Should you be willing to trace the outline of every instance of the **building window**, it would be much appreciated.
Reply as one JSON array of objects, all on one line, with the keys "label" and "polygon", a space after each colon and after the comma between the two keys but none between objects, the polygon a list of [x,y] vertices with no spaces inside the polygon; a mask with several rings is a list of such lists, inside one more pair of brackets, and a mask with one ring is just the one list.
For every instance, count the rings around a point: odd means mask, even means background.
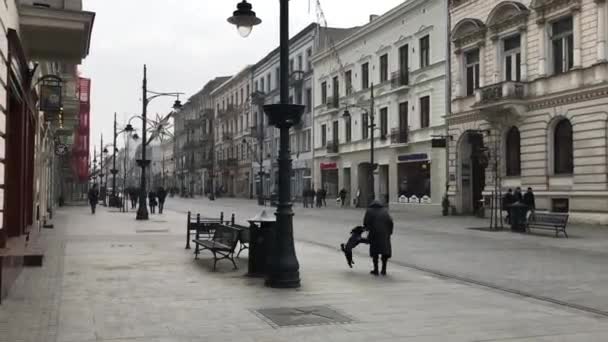
[{"label": "building window", "polygon": [[388,133],[388,108],[385,107],[380,109],[380,134],[382,138],[386,138]]},{"label": "building window", "polygon": [[554,174],[573,174],[573,139],[572,126],[569,120],[565,119],[557,124],[554,131],[553,147],[554,149]]},{"label": "building window", "polygon": [[339,80],[338,76],[337,76],[333,78],[332,83],[333,83],[332,88],[333,86],[332,90],[333,94],[332,105],[337,108],[338,106],[340,94],[339,89]]},{"label": "building window", "polygon": [[280,69],[281,68],[277,67],[275,69],[275,89],[278,89],[280,85]]},{"label": "building window", "polygon": [[369,63],[363,63],[361,67],[361,75],[362,85],[362,89],[368,89],[369,87]]},{"label": "building window", "polygon": [[353,71],[349,70],[345,72],[345,88],[346,94],[347,96],[352,94],[352,72]]},{"label": "building window", "polygon": [[254,86],[254,91],[257,92],[259,88],[258,87],[259,83],[258,85],[258,81],[255,81]]},{"label": "building window", "polygon": [[326,124],[322,124],[321,127],[321,146],[324,147],[327,145],[327,128]]},{"label": "building window", "polygon": [[352,122],[350,117],[349,117],[345,119],[345,142],[350,142],[352,139]]},{"label": "building window", "polygon": [[293,73],[294,69],[294,59],[290,59],[289,62],[289,72],[290,74]]},{"label": "building window", "polygon": [[301,105],[302,103],[302,91],[298,89],[299,90],[295,90],[296,100],[296,104]]},{"label": "building window", "polygon": [[321,87],[321,100],[322,104],[327,104],[327,82],[322,82]]},{"label": "building window", "polygon": [[260,81],[260,89],[263,93],[266,90],[265,85],[265,81],[263,77]]},{"label": "building window", "polygon": [[521,44],[521,40],[520,35],[516,35],[503,40],[504,62],[504,81],[515,81],[519,82],[521,79],[521,52],[520,48]]},{"label": "building window", "polygon": [[409,46],[407,44],[399,48],[399,85],[407,85],[409,80],[408,81],[409,71]]},{"label": "building window", "polygon": [[553,23],[551,27],[551,35],[553,58],[553,69],[555,74],[566,72],[573,67],[573,22],[572,17],[568,17]]},{"label": "building window", "polygon": [[298,71],[303,71],[303,58],[301,54],[297,56],[298,66]]},{"label": "building window", "polygon": [[426,96],[421,98],[420,99],[420,116],[421,128],[425,128],[430,126],[430,96]]},{"label": "building window", "polygon": [[311,111],[312,103],[312,90],[311,88],[307,88],[306,91],[306,112],[310,112]]},{"label": "building window", "polygon": [[310,48],[306,50],[307,60],[307,71],[312,71],[312,49]]},{"label": "building window", "polygon": [[380,83],[386,82],[388,79],[388,54],[383,54],[385,55],[380,56]]},{"label": "building window", "polygon": [[506,176],[521,176],[521,168],[520,145],[520,133],[517,127],[512,127],[508,132],[506,138]]},{"label": "building window", "polygon": [[270,92],[272,88],[271,81],[272,81],[272,77],[270,73],[267,76],[267,92]]},{"label": "building window", "polygon": [[427,34],[427,36],[421,38],[419,42],[420,44],[420,68],[424,68],[430,65],[430,38]]},{"label": "building window", "polygon": [[362,126],[361,124],[362,132],[362,139],[367,139],[369,136],[369,117],[367,113],[363,113],[365,114],[362,114]]},{"label": "building window", "polygon": [[479,88],[479,74],[480,70],[479,61],[479,49],[475,49],[470,51],[465,54],[466,82],[466,95],[471,97],[474,93],[475,89]]}]

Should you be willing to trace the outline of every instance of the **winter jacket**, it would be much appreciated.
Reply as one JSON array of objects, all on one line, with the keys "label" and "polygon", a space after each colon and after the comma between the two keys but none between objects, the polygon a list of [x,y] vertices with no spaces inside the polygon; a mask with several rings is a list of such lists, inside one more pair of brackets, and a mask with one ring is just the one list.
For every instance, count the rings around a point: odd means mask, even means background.
[{"label": "winter jacket", "polygon": [[392,253],[391,242],[391,236],[393,232],[393,221],[386,208],[383,207],[381,203],[377,201],[373,201],[370,205],[365,214],[363,225],[370,231],[368,237],[370,244],[370,256],[374,257],[380,255],[387,257],[391,257]]}]

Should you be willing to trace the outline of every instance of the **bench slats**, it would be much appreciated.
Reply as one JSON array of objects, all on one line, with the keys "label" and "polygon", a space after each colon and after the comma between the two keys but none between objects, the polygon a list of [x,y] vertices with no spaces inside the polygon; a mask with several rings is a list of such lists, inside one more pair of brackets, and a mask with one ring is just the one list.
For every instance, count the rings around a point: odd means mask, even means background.
[{"label": "bench slats", "polygon": [[569,216],[568,214],[554,213],[535,213],[533,212],[528,219],[526,226],[528,232],[532,228],[536,229],[553,230],[555,231],[555,237],[559,237],[558,236],[561,231],[567,239],[568,237],[566,228]]},{"label": "bench slats", "polygon": [[240,229],[222,224],[217,224],[213,236],[210,240],[206,240],[196,239],[192,241],[196,244],[195,259],[197,259],[201,249],[206,249],[212,252],[214,257],[214,265],[213,270],[216,270],[217,261],[224,259],[228,259],[233,263],[235,270],[237,267],[234,258],[234,252],[240,237],[241,233]]}]

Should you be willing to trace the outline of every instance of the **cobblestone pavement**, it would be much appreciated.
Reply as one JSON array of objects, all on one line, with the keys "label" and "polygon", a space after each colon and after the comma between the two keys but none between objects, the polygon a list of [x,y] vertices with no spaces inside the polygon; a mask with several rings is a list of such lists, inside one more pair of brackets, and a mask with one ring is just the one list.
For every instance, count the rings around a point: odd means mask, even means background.
[{"label": "cobblestone pavement", "polygon": [[[551,232],[541,231],[537,234],[514,234],[509,231],[491,232],[468,229],[487,227],[489,220],[470,217],[442,217],[438,206],[392,206],[391,211],[396,223],[393,239],[393,261],[402,265],[421,269],[518,293],[529,295],[608,314],[608,227],[579,226],[573,225],[568,227],[570,238],[553,238]],[[318,209],[303,209],[299,203],[295,205],[294,227],[296,238],[300,240],[331,247],[337,246],[345,239],[350,228],[361,223],[364,209],[336,208],[334,202],[334,207]],[[236,212],[238,220],[245,220],[261,210],[254,200],[247,200],[223,198],[213,202],[203,199],[184,199],[174,198],[168,203],[169,207],[179,211],[196,210],[215,216],[218,211]],[[358,252],[366,253],[364,247]]]},{"label": "cobblestone pavement", "polygon": [[[163,215],[155,215],[147,222],[134,221],[134,213],[123,214],[100,209],[96,216],[89,215],[84,207],[59,210],[55,223],[56,229],[48,233],[49,249],[44,268],[26,270],[0,310],[3,325],[0,340],[36,342],[107,342],[280,341],[603,341],[608,338],[608,317],[430,274],[392,263],[388,277],[375,278],[368,274],[368,261],[360,255],[356,256],[356,268],[348,269],[339,250],[315,243],[298,241],[296,246],[301,266],[302,288],[295,290],[277,290],[264,287],[262,279],[245,278],[246,256],[239,260],[240,270],[234,271],[229,263],[219,263],[218,272],[212,272],[209,255],[202,254],[200,260],[194,260],[191,251],[184,250],[184,214],[170,209]],[[298,238],[307,239],[302,230],[308,228],[307,235],[332,230],[325,239],[330,244],[339,236],[343,238],[348,220],[338,217],[337,212],[327,209],[307,216],[298,212],[297,220]],[[258,309],[288,308],[293,315],[281,317],[282,323],[291,325],[283,328],[272,324],[264,313],[277,312]],[[252,205],[236,201],[243,215],[260,209]],[[478,242],[509,240],[510,234],[499,238],[492,234]],[[225,202],[199,208],[211,212],[229,203]],[[331,322],[331,312],[337,313],[349,323]],[[173,199],[172,207],[196,203]],[[357,219],[361,214],[353,210],[341,216]],[[466,231],[454,235],[466,237],[473,233]],[[428,230],[438,235],[439,230]]]}]

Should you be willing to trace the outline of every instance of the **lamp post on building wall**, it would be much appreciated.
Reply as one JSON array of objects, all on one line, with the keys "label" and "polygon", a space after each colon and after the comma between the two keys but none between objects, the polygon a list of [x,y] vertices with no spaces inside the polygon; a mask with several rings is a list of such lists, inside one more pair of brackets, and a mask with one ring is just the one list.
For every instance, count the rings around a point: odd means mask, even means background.
[{"label": "lamp post on building wall", "polygon": [[[269,123],[280,129],[280,149],[278,158],[279,170],[279,196],[273,238],[272,236],[266,285],[279,288],[296,288],[300,286],[299,265],[295,251],[293,235],[293,213],[291,199],[290,179],[292,167],[289,148],[290,140],[289,131],[292,126],[299,123],[305,107],[301,105],[289,105],[289,0],[280,0],[280,104],[265,105],[264,109],[269,119]],[[261,20],[255,15],[250,4],[243,0],[228,21],[237,26],[239,34],[244,37],[248,36],[254,26],[260,24]]]},{"label": "lamp post on building wall", "polygon": [[370,130],[370,157],[368,173],[368,192],[367,205],[368,207],[375,198],[375,186],[374,173],[377,167],[374,160],[374,133],[376,128],[374,114],[375,99],[374,96],[374,86],[372,82],[370,89],[371,94],[370,97],[370,107],[369,109],[356,105],[347,105],[347,106],[342,116],[346,119],[350,119],[351,115],[348,109],[349,106],[359,108],[365,112],[369,114],[369,124],[367,128]]},{"label": "lamp post on building wall", "polygon": [[[147,138],[147,107],[150,101],[156,98],[164,96],[175,97],[177,98],[173,106],[174,110],[179,110],[182,106],[178,96],[184,93],[173,92],[171,93],[161,93],[148,90],[147,85],[147,68],[144,64],[143,74],[142,89],[142,158],[137,162],[141,168],[140,188],[139,205],[136,217],[137,220],[148,220],[148,212],[146,202],[147,195],[146,186],[146,168],[151,161],[146,159],[146,148],[148,143]],[[152,96],[148,97],[151,93]]]}]

